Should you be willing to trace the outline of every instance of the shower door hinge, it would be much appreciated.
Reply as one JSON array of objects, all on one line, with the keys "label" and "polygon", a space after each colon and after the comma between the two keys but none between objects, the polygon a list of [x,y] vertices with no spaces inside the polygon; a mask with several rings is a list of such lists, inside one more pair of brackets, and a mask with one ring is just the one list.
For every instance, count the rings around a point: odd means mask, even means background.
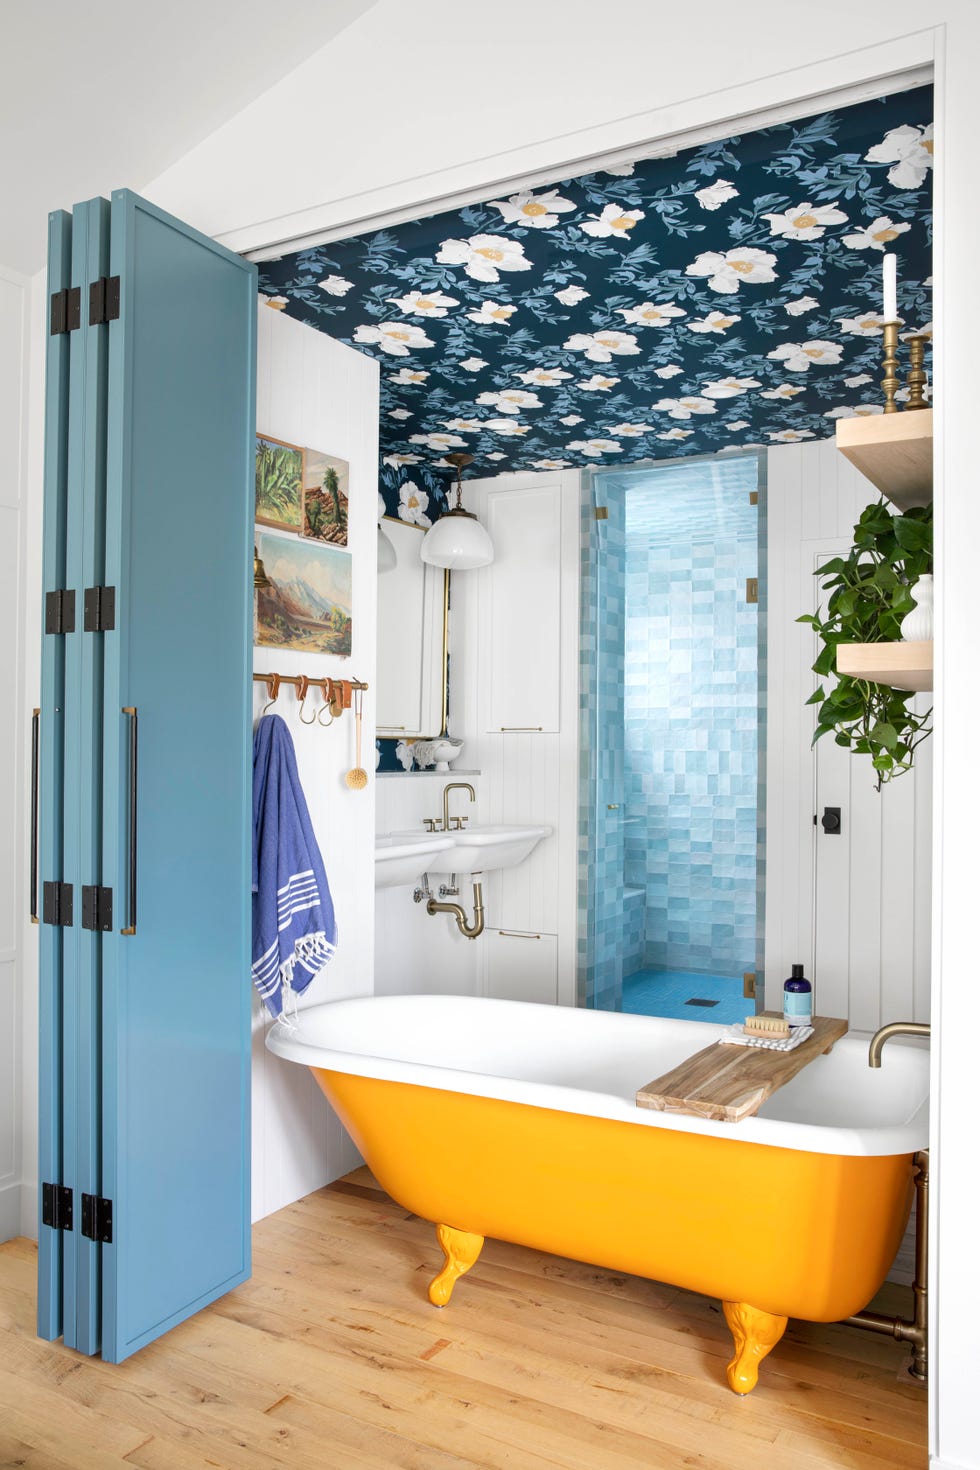
[{"label": "shower door hinge", "polygon": [[69,333],[81,326],[81,291],[79,286],[64,289],[51,295],[50,302],[50,335]]},{"label": "shower door hinge", "polygon": [[113,1206],[110,1200],[100,1197],[83,1193],[81,1197],[81,1234],[85,1237],[97,1242],[107,1244],[112,1242],[112,1220]]},{"label": "shower door hinge", "polygon": [[73,1230],[73,1191],[68,1187],[45,1182],[42,1186],[42,1223],[54,1229],[69,1231]]},{"label": "shower door hinge", "polygon": [[75,590],[56,590],[47,593],[45,597],[45,633],[50,635],[75,632]]},{"label": "shower door hinge", "polygon": [[83,885],[81,891],[81,926],[85,929],[102,932],[111,931],[113,922],[113,894],[111,888],[94,885]]},{"label": "shower door hinge", "polygon": [[758,505],[759,501],[759,495],[758,491],[749,491],[749,505]]},{"label": "shower door hinge", "polygon": [[608,519],[608,507],[596,507],[594,510],[594,518],[597,520],[603,520]]},{"label": "shower door hinge", "polygon": [[42,908],[42,921],[46,924],[59,927],[71,927],[73,923],[73,889],[71,884],[47,881],[43,885]]},{"label": "shower door hinge", "polygon": [[758,578],[754,577],[746,578],[746,588],[745,599],[747,604],[757,604],[759,599],[759,583]]},{"label": "shower door hinge", "polygon": [[96,325],[118,319],[120,312],[120,276],[102,277],[89,285],[89,325]]},{"label": "shower door hinge", "polygon": [[97,586],[84,589],[83,598],[83,631],[108,631],[115,629],[115,602],[116,588],[109,586]]}]

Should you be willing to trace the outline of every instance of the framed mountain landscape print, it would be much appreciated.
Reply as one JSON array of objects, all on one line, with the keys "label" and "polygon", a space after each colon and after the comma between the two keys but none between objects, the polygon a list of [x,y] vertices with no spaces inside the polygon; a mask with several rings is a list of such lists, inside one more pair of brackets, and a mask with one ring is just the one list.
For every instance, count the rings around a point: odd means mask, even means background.
[{"label": "framed mountain landscape print", "polygon": [[303,482],[303,536],[341,547],[347,546],[347,530],[349,479],[349,462],[307,447],[305,451]]},{"label": "framed mountain landscape print", "polygon": [[269,584],[256,589],[256,617],[255,640],[258,645],[350,657],[352,633],[352,564],[350,554],[331,545],[311,539],[263,533],[258,536],[258,550]]}]

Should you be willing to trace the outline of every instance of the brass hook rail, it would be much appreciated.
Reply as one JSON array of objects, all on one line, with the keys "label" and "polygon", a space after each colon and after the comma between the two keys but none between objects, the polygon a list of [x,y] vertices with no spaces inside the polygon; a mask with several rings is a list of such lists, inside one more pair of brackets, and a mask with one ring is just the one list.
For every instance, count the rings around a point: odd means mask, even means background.
[{"label": "brass hook rail", "polygon": [[283,684],[295,687],[297,698],[302,706],[310,689],[315,687],[321,691],[325,707],[336,717],[351,707],[353,691],[366,691],[370,685],[358,680],[343,680],[326,677],[312,678],[305,675],[287,675],[270,671],[252,674],[253,683],[265,684],[269,695],[269,705],[276,703]]}]

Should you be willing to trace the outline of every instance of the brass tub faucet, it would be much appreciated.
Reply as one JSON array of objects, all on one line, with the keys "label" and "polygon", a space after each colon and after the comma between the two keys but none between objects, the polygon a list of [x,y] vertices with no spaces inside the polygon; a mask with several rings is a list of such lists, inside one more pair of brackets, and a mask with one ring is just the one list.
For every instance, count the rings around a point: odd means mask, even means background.
[{"label": "brass tub faucet", "polygon": [[930,1024],[913,1022],[892,1022],[879,1029],[872,1038],[869,1048],[869,1067],[878,1069],[881,1065],[881,1052],[886,1041],[896,1036],[903,1035],[930,1038]]}]

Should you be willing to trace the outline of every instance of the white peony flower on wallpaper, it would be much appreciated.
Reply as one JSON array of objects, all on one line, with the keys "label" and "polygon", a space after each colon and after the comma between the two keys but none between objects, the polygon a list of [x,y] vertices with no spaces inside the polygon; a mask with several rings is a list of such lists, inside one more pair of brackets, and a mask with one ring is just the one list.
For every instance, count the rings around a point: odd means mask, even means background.
[{"label": "white peony flower on wallpaper", "polygon": [[735,432],[743,429],[749,427],[750,420],[736,420],[725,423],[721,427],[730,432]]},{"label": "white peony flower on wallpaper", "polygon": [[525,383],[548,387],[560,385],[561,381],[570,379],[573,375],[561,369],[538,367],[527,371],[518,373],[517,377]]},{"label": "white peony flower on wallpaper", "polygon": [[884,412],[884,404],[862,404],[860,405],[846,406],[842,405],[826,412],[823,416],[830,419],[837,419],[855,417],[875,416]]},{"label": "white peony flower on wallpaper", "polygon": [[397,420],[405,420],[414,416],[411,411],[402,408],[388,409],[388,416]]},{"label": "white peony flower on wallpaper", "polygon": [[873,146],[864,156],[868,162],[894,162],[896,166],[888,171],[888,180],[898,189],[916,189],[921,186],[927,173],[933,166],[933,125],[921,129],[907,124],[888,131],[881,143]]},{"label": "white peony flower on wallpaper", "polygon": [[614,355],[635,355],[641,351],[633,334],[612,330],[605,330],[593,334],[577,333],[568,338],[563,345],[568,350],[584,352],[589,359],[596,362],[609,362]]},{"label": "white peony flower on wallpaper", "polygon": [[582,415],[571,414],[561,418],[559,421],[563,424],[569,426],[573,426],[584,421]]},{"label": "white peony flower on wallpaper", "polygon": [[396,469],[421,463],[421,455],[410,453],[392,453],[383,457],[383,463],[388,466]]},{"label": "white peony flower on wallpaper", "polygon": [[662,327],[670,325],[672,319],[685,316],[686,312],[672,301],[658,305],[647,302],[628,308],[616,308],[618,314],[622,315],[626,323],[632,325]]},{"label": "white peony flower on wallpaper", "polygon": [[815,437],[811,430],[798,430],[789,428],[779,431],[768,431],[768,438],[774,443],[792,443]]},{"label": "white peony flower on wallpaper", "polygon": [[901,234],[909,231],[911,227],[907,222],[895,223],[890,217],[884,216],[876,219],[870,224],[851,234],[843,236],[843,244],[852,250],[874,249],[882,251]]},{"label": "white peony flower on wallpaper", "polygon": [[655,375],[665,380],[673,377],[683,372],[682,366],[675,364],[667,364],[667,365],[654,369]]},{"label": "white peony flower on wallpaper", "polygon": [[398,517],[404,521],[420,526],[428,527],[432,524],[427,514],[429,499],[428,494],[419,487],[414,481],[406,480],[399,489]]},{"label": "white peony flower on wallpaper", "polygon": [[569,466],[570,462],[563,459],[548,459],[546,458],[532,461],[532,467],[543,470],[560,470]]},{"label": "white peony flower on wallpaper", "polygon": [[805,391],[802,386],[786,382],[773,389],[766,390],[761,393],[759,397],[770,400],[788,400]]},{"label": "white peony flower on wallpaper", "polygon": [[787,313],[793,316],[801,315],[818,307],[819,303],[815,297],[807,295],[785,304],[784,309]]},{"label": "white peony flower on wallpaper", "polygon": [[535,194],[529,191],[519,193],[504,201],[490,201],[488,206],[499,210],[505,222],[521,224],[536,228],[550,228],[559,223],[559,215],[576,209],[576,205],[571,201],[560,196],[555,189],[541,194]]},{"label": "white peony flower on wallpaper", "polygon": [[530,432],[530,426],[517,423],[513,418],[490,418],[482,422],[481,428],[505,436],[522,436]]},{"label": "white peony flower on wallpaper", "polygon": [[843,379],[845,386],[852,387],[857,387],[874,381],[872,375],[865,373]]},{"label": "white peony flower on wallpaper", "polygon": [[[609,391],[621,380],[617,377],[610,377],[599,374],[593,374],[588,380],[580,380],[576,385],[579,390],[590,392],[604,392]],[[567,418],[562,422],[568,422]]]},{"label": "white peony flower on wallpaper", "polygon": [[689,437],[691,437],[694,431],[682,429],[678,427],[672,427],[671,429],[658,433],[656,437],[660,440],[671,441],[682,441]]},{"label": "white peony flower on wallpaper", "polygon": [[608,165],[603,170],[604,173],[615,176],[627,177],[632,176],[635,172],[635,162],[627,162],[616,165]]},{"label": "white peony flower on wallpaper", "polygon": [[482,427],[482,421],[475,419],[458,417],[444,423],[444,429],[459,433],[478,432]]},{"label": "white peony flower on wallpaper", "polygon": [[711,211],[717,210],[721,204],[732,198],[738,197],[739,192],[730,181],[719,179],[713,183],[696,191],[694,196],[701,208]]},{"label": "white peony flower on wallpaper", "polygon": [[353,341],[368,345],[377,345],[384,351],[394,355],[408,355],[412,350],[435,347],[435,343],[429,339],[423,329],[411,324],[400,322],[384,322],[377,325],[362,324],[357,326],[353,335]]},{"label": "white peony flower on wallpaper", "polygon": [[762,384],[759,380],[749,377],[742,377],[731,376],[710,382],[702,385],[701,392],[703,396],[713,399],[723,399],[739,395],[755,388],[761,388]]},{"label": "white peony flower on wallpaper", "polygon": [[410,441],[441,452],[449,449],[466,448],[466,441],[454,433],[430,432],[432,433],[417,434],[410,436]]},{"label": "white peony flower on wallpaper", "polygon": [[540,408],[544,406],[537,394],[524,390],[510,389],[497,392],[482,392],[476,399],[477,405],[494,407],[500,412],[516,415],[526,408]]},{"label": "white peony flower on wallpaper", "polygon": [[491,461],[498,461],[507,457],[505,454],[498,451],[486,453],[483,457],[484,458]]},{"label": "white peony flower on wallpaper", "polygon": [[487,360],[476,357],[468,357],[460,362],[459,366],[467,371],[475,373],[488,366]]},{"label": "white peony flower on wallpaper", "polygon": [[678,399],[665,398],[652,405],[653,411],[668,413],[671,418],[682,420],[690,419],[694,415],[713,414],[717,412],[717,405],[709,398],[697,395],[693,395]]},{"label": "white peony flower on wallpaper", "polygon": [[625,423],[620,423],[610,427],[609,433],[618,437],[634,438],[639,437],[650,431],[651,426],[643,424]]},{"label": "white peony flower on wallpaper", "polygon": [[713,333],[722,334],[741,319],[739,315],[723,313],[717,310],[712,310],[703,318],[685,323],[688,329],[697,333]]},{"label": "white peony flower on wallpaper", "polygon": [[346,296],[347,292],[353,289],[355,283],[335,274],[330,274],[318,283],[319,287],[329,294],[340,297]]},{"label": "white peony flower on wallpaper", "polygon": [[590,293],[577,285],[571,285],[553,293],[554,297],[564,305],[571,307],[575,305],[580,301],[589,297]]},{"label": "white peony flower on wallpaper", "polygon": [[600,437],[585,440],[569,442],[566,446],[569,450],[576,450],[589,457],[599,457],[605,453],[621,452],[622,446],[614,440]]},{"label": "white peony flower on wallpaper", "polygon": [[769,221],[771,236],[807,241],[815,240],[823,236],[829,226],[848,222],[848,216],[837,208],[837,200],[830,204],[817,206],[807,202],[780,213],[767,213],[760,217]]},{"label": "white peony flower on wallpaper", "polygon": [[531,269],[531,262],[525,257],[523,244],[508,237],[490,234],[479,234],[466,239],[450,239],[442,242],[435,260],[439,263],[464,266],[467,275],[476,280],[491,283],[499,281],[501,271],[526,271]]},{"label": "white peony flower on wallpaper", "polygon": [[784,343],[767,354],[768,359],[780,361],[791,371],[808,371],[811,364],[830,365],[837,364],[841,360],[843,345],[823,340],[815,339],[800,343]]},{"label": "white peony flower on wallpaper", "polygon": [[637,222],[645,217],[645,212],[637,209],[628,210],[615,203],[609,203],[602,211],[600,215],[592,217],[580,226],[583,231],[596,238],[605,238],[610,237],[627,238]]},{"label": "white peony flower on wallpaper", "polygon": [[430,376],[429,372],[424,370],[410,369],[402,366],[397,372],[388,374],[389,381],[399,385],[421,384]]},{"label": "white peony flower on wallpaper", "polygon": [[[465,313],[468,319],[478,324],[501,325],[509,325],[509,319],[517,310],[516,306],[498,303],[491,300],[484,300],[478,309]],[[467,359],[471,361],[480,362],[482,366],[488,365],[480,359]]]},{"label": "white peony flower on wallpaper", "polygon": [[869,336],[881,335],[885,317],[876,312],[867,312],[853,318],[840,318],[837,323],[841,331],[848,335]]},{"label": "white peony flower on wallpaper", "polygon": [[414,290],[400,297],[387,298],[388,304],[395,304],[404,314],[414,314],[431,317],[443,317],[447,315],[449,308],[459,305],[458,299],[437,291],[425,292]]},{"label": "white peony flower on wallpaper", "polygon": [[705,251],[686,267],[686,275],[699,277],[707,275],[710,288],[721,293],[731,294],[737,292],[743,283],[761,284],[774,281],[776,256],[772,253],[749,247],[737,247],[723,252]]}]

